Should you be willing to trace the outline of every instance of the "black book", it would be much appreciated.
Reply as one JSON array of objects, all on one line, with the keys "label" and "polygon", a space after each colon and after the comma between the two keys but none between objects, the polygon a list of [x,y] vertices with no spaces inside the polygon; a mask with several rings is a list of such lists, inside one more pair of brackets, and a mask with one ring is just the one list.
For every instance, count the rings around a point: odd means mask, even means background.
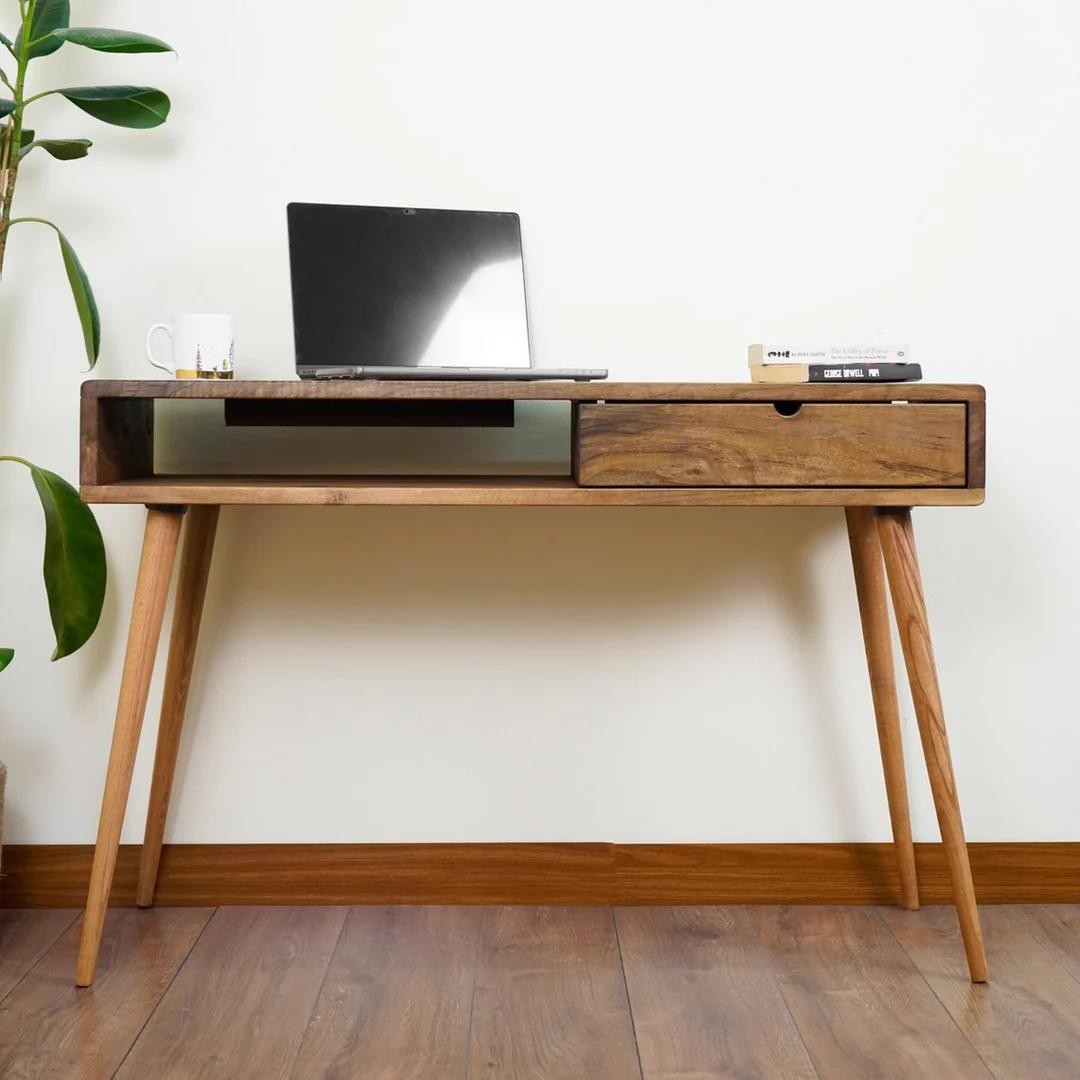
[{"label": "black book", "polygon": [[886,363],[821,364],[782,364],[752,365],[751,370],[751,381],[769,383],[886,382],[900,382],[919,381],[922,377],[921,365],[915,363]]}]

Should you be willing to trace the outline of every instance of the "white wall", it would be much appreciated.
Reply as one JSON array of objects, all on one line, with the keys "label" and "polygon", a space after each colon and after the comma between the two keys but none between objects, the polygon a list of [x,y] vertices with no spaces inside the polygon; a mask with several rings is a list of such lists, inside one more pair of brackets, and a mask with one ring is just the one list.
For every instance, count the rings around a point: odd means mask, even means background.
[{"label": "white wall", "polygon": [[[148,376],[141,339],[148,324],[181,309],[235,312],[242,375],[287,378],[292,363],[284,205],[289,199],[514,209],[522,214],[536,356],[545,365],[607,364],[616,379],[742,380],[747,342],[764,338],[907,341],[933,380],[985,382],[989,396],[989,500],[983,509],[923,510],[916,518],[968,831],[972,840],[1080,840],[1076,698],[1077,510],[1071,496],[1077,440],[1080,253],[1079,16],[1075,3],[691,2],[396,0],[325,4],[76,0],[76,22],[143,29],[174,42],[181,58],[101,56],[69,47],[38,65],[40,84],[159,83],[174,96],[169,125],[149,134],[106,128],[56,99],[37,106],[37,129],[96,139],[90,159],[63,165],[35,154],[20,179],[17,210],[52,216],[68,230],[95,282],[105,324],[101,378]],[[837,511],[354,509],[227,509],[224,513],[169,840],[179,841],[405,841],[434,840],[813,841],[886,839],[888,826],[841,513]],[[30,485],[9,465],[0,479],[0,640],[20,653],[0,682],[0,752],[9,764],[9,842],[89,842],[93,839],[140,535],[142,508],[102,508],[112,579],[101,630],[86,650],[54,667],[38,566],[42,525]],[[18,452],[74,477],[81,342],[52,238],[26,226],[14,232],[0,302],[0,452]],[[165,417],[170,463],[263,453],[366,457],[378,467],[474,467],[491,452],[557,471],[566,430],[559,410],[528,410],[517,433],[450,434],[226,435],[211,409]],[[902,704],[918,839],[937,838],[908,698]],[[124,840],[140,839],[161,675],[154,685]]]}]

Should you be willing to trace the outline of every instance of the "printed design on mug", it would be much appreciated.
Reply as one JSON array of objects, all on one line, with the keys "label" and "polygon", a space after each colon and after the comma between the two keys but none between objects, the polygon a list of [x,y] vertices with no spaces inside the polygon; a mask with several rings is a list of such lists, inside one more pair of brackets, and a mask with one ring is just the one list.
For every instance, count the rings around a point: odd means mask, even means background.
[{"label": "printed design on mug", "polygon": [[235,376],[233,364],[235,347],[234,342],[230,341],[227,353],[222,360],[220,365],[216,364],[208,369],[204,367],[202,356],[203,345],[197,345],[196,350],[195,366],[196,378],[201,379],[231,379]]},{"label": "printed design on mug", "polygon": [[[235,349],[232,317],[228,315],[183,313],[174,316],[171,322],[154,324],[148,332],[146,340],[146,356],[151,365],[178,379],[233,379],[235,375]],[[169,338],[172,357],[155,357],[151,339],[159,331]]]}]

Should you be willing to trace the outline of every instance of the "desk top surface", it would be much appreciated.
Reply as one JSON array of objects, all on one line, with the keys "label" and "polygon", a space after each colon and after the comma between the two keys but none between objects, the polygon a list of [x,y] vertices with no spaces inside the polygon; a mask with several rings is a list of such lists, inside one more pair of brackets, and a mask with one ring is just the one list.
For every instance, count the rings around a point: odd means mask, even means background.
[{"label": "desk top surface", "polygon": [[781,384],[680,382],[454,381],[431,380],[88,380],[81,385],[83,398],[218,399],[261,399],[444,400],[509,400],[706,402],[805,401],[868,402],[893,401],[940,402],[980,402],[986,397],[983,387],[970,384],[900,383],[849,384]]}]

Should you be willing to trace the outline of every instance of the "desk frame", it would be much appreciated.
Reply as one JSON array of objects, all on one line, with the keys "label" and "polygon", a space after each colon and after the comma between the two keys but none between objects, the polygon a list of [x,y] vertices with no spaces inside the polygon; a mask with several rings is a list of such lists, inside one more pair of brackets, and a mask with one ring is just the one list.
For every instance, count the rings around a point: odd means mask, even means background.
[{"label": "desk frame", "polygon": [[[298,382],[93,382],[83,386],[81,493],[87,503],[145,503],[147,514],[75,980],[82,987],[93,981],[135,761],[182,525],[187,518],[168,652],[162,707],[136,898],[140,908],[152,903],[221,505],[317,505],[642,506],[836,506],[845,511],[903,905],[914,910],[919,902],[889,621],[890,591],[971,979],[986,982],[986,961],[932,646],[910,510],[913,505],[978,505],[984,497],[984,393],[981,387],[915,385],[767,386],[742,384]],[[586,487],[577,481],[578,411],[582,403],[892,403],[900,401],[963,404],[966,410],[964,483],[913,487],[775,486],[721,486]],[[290,401],[407,402],[413,419],[424,403],[561,400],[573,403],[573,477],[327,477],[159,476],[153,466],[153,403],[161,398],[204,398],[273,403],[277,418]]]}]

